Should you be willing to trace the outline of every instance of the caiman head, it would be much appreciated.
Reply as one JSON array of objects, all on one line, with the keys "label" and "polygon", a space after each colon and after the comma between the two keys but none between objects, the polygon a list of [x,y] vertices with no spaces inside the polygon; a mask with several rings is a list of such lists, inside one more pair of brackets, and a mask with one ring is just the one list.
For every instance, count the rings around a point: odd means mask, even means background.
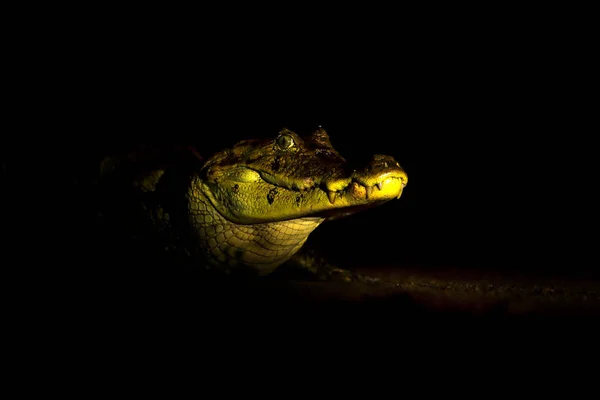
[{"label": "caiman head", "polygon": [[310,217],[330,218],[348,215],[363,209],[381,204],[400,197],[407,182],[407,175],[399,163],[389,156],[376,154],[362,169],[355,170],[349,167],[347,161],[332,147],[328,134],[320,127],[311,136],[302,137],[285,128],[273,139],[264,141],[254,140],[242,141],[230,149],[215,155],[205,163],[200,174],[202,182],[200,189],[216,210],[226,219],[237,224],[256,224]]}]

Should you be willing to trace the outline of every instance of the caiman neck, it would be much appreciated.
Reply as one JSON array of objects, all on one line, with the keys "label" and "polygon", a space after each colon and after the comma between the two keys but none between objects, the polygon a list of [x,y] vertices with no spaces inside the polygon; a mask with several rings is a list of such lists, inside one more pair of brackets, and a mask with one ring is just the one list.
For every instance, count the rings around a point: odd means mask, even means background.
[{"label": "caiman neck", "polygon": [[197,176],[192,179],[187,196],[190,222],[197,235],[199,246],[204,249],[209,262],[214,265],[227,266],[234,268],[245,265],[255,268],[262,276],[270,273],[293,256],[304,244],[310,233],[322,223],[325,219],[321,217],[306,217],[265,223],[241,224],[231,221],[223,216],[213,205],[213,201],[205,196],[202,188],[203,182]]}]

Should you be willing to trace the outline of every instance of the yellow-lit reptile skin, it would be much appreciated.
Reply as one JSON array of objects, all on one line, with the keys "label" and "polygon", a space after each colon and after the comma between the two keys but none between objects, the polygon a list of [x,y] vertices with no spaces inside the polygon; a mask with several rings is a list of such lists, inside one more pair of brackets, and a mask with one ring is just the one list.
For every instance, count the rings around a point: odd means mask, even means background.
[{"label": "yellow-lit reptile skin", "polygon": [[274,222],[250,224],[246,225],[233,223],[227,220],[219,214],[202,194],[197,191],[190,191],[188,196],[189,216],[192,225],[199,237],[199,247],[205,249],[208,260],[212,265],[221,265],[225,264],[232,267],[243,265],[251,266],[257,269],[260,274],[268,274],[293,256],[303,245],[307,239],[309,234],[323,222],[326,218],[310,217]]},{"label": "yellow-lit reptile skin", "polygon": [[[120,213],[128,216],[139,215],[130,222],[134,231],[133,236],[147,238],[152,247],[162,247],[179,255],[191,256],[196,265],[212,265],[225,271],[248,267],[260,274],[268,274],[292,257],[305,243],[310,233],[324,221],[347,216],[399,198],[408,180],[407,174],[391,155],[374,154],[359,166],[349,164],[332,145],[328,135],[322,127],[303,137],[285,128],[272,138],[244,140],[205,159],[190,151],[160,154],[142,153],[120,158],[108,157],[101,167],[105,174],[113,174],[116,183],[125,181],[124,188],[132,176],[136,190],[128,195],[120,192],[122,186],[116,185],[114,200],[117,204],[128,199],[143,206],[140,213],[133,211]],[[153,233],[157,233],[161,240],[154,240]],[[145,224],[148,215],[150,222]]]}]

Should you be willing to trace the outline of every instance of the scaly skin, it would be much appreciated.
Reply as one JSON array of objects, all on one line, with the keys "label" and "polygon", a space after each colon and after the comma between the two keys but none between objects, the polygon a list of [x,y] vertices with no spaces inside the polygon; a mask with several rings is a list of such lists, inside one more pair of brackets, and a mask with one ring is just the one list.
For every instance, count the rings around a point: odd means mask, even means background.
[{"label": "scaly skin", "polygon": [[345,159],[333,148],[326,131],[320,128],[310,136],[303,138],[285,128],[273,139],[264,141],[254,140],[242,141],[230,149],[217,153],[205,162],[201,168],[187,171],[157,168],[140,177],[135,184],[145,192],[155,195],[154,206],[148,208],[155,221],[175,232],[177,238],[185,237],[186,246],[196,247],[209,264],[232,270],[242,267],[249,267],[262,275],[270,273],[293,256],[303,245],[311,232],[326,220],[340,217],[399,198],[407,182],[407,174],[391,156],[376,155],[362,170],[349,169]]}]

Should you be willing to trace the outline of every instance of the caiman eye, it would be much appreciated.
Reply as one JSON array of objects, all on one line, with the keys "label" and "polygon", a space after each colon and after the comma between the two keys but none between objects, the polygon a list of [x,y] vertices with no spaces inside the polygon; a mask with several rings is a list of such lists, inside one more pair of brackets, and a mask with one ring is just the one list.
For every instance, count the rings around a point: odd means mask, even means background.
[{"label": "caiman eye", "polygon": [[283,135],[279,136],[276,141],[277,144],[280,149],[284,150],[289,148],[293,146],[294,144],[294,140],[292,136],[283,134],[285,135]]}]

